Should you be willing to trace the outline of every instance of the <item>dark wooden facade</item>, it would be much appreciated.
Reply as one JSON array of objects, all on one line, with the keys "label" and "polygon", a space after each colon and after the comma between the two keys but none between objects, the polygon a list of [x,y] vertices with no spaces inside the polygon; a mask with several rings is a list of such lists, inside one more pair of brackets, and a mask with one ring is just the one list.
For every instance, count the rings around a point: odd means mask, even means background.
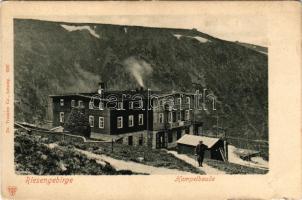
[{"label": "dark wooden facade", "polygon": [[[117,91],[104,93],[104,99],[113,94],[117,96],[116,101],[109,103],[105,99],[103,109],[98,108],[99,100],[95,100],[94,103],[93,109],[89,108],[90,101],[94,94],[85,93],[66,95],[55,95],[51,96],[52,100],[53,116],[53,126],[63,126],[65,122],[60,122],[60,113],[64,111],[64,120],[66,121],[72,109],[72,100],[76,106],[79,106],[79,101],[81,101],[83,110],[87,116],[92,116],[94,120],[93,126],[91,126],[91,132],[97,134],[118,135],[127,134],[127,138],[130,133],[137,133],[143,131],[150,131],[150,140],[155,141],[156,142],[151,144],[157,148],[164,148],[176,146],[176,141],[185,134],[193,134],[193,128],[194,110],[192,107],[194,99],[193,94],[172,93],[165,95],[160,94],[157,99],[151,99],[147,98],[147,91],[140,91],[141,97],[142,97],[140,101],[135,100],[135,108],[138,103],[142,103],[142,109],[136,109],[131,106],[132,99],[125,99],[121,96],[125,93],[135,94],[137,91]],[[168,108],[170,107],[159,102],[168,97],[174,97],[174,109]],[[104,127],[100,128],[99,118],[103,117]],[[122,116],[122,126],[118,127],[118,118]],[[133,125],[129,123],[129,116],[133,116]],[[139,116],[142,115],[143,117],[142,123],[139,123]],[[123,106],[119,108],[117,106],[118,102],[122,102]],[[64,105],[60,105],[63,100]],[[129,138],[130,144],[131,142],[131,138]],[[149,109],[146,108],[149,104]],[[116,106],[114,109],[111,107]]]},{"label": "dark wooden facade", "polygon": [[[80,101],[82,101],[83,109],[87,116],[93,116],[94,120],[94,124],[91,127],[91,131],[96,133],[116,135],[126,133],[140,131],[148,129],[152,131],[153,125],[153,119],[152,110],[146,110],[147,101],[145,99],[143,102],[144,108],[141,110],[129,109],[129,101],[123,101],[123,107],[121,110],[115,109],[110,109],[105,107],[104,105],[103,110],[98,109],[98,105],[99,101],[95,101],[94,109],[89,108],[90,97],[86,97],[81,95],[59,95],[57,96],[52,96],[53,102],[53,126],[63,126],[69,115],[72,109],[71,101],[75,101],[75,105],[78,106]],[[117,124],[117,120],[118,116],[123,118],[122,122],[123,122],[122,128],[118,128]],[[99,128],[99,117],[104,117],[104,128]],[[60,112],[64,112],[64,122],[60,122]],[[133,116],[133,126],[129,126],[129,116]],[[143,116],[143,123],[139,125],[139,116],[141,113]],[[60,105],[63,99],[64,105]],[[147,118],[149,122],[147,126]]]},{"label": "dark wooden facade", "polygon": [[[139,110],[131,109],[129,108],[130,102],[129,100],[124,100],[123,103],[123,108],[122,110],[118,110],[114,109],[110,110],[110,134],[115,135],[127,133],[140,131],[147,130],[152,130],[153,128],[153,123],[152,125],[153,119],[153,111],[151,110],[147,110],[147,100],[143,100],[143,109],[137,109]],[[118,128],[117,123],[117,118],[122,116],[123,120],[123,124],[122,128]],[[133,116],[133,126],[129,126],[129,116]],[[143,115],[143,123],[139,125],[139,115]]]}]

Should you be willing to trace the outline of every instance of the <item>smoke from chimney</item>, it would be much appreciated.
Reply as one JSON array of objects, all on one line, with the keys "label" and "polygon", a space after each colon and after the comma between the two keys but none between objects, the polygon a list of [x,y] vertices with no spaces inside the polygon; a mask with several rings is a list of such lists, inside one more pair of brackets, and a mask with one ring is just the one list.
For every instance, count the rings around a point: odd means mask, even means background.
[{"label": "smoke from chimney", "polygon": [[144,78],[152,73],[153,70],[150,64],[149,64],[143,60],[137,59],[133,57],[130,57],[124,61],[124,65],[128,68],[127,69],[133,76],[141,87],[145,87],[144,82]]}]

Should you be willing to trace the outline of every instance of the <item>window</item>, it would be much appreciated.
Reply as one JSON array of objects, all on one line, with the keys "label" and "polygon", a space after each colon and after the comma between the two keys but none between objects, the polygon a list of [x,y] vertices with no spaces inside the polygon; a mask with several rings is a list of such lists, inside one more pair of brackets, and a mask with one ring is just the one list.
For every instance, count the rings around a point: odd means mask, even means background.
[{"label": "window", "polygon": [[99,128],[103,129],[104,127],[104,117],[99,117]]},{"label": "window", "polygon": [[134,103],[135,102],[131,101],[129,103],[129,109],[133,109],[134,105]]},{"label": "window", "polygon": [[63,123],[64,123],[64,112],[60,112],[60,122]]},{"label": "window", "polygon": [[78,102],[78,106],[81,107],[83,106],[83,101],[79,100]]},{"label": "window", "polygon": [[181,138],[182,134],[180,130],[177,130],[177,140]]},{"label": "window", "polygon": [[139,107],[142,108],[143,108],[143,101],[141,100],[139,100]]},{"label": "window", "polygon": [[180,105],[181,105],[181,98],[177,98],[177,103],[175,104]]},{"label": "window", "polygon": [[185,112],[185,120],[190,120],[190,112],[191,111],[187,110]]},{"label": "window", "polygon": [[144,124],[143,119],[143,114],[139,114],[139,125],[143,125]]},{"label": "window", "polygon": [[90,101],[89,104],[89,109],[93,109],[93,105],[94,107],[93,102],[94,101]]},{"label": "window", "polygon": [[173,122],[173,113],[171,112],[169,112],[169,121],[170,123]]},{"label": "window", "polygon": [[189,104],[190,104],[190,97],[186,97],[186,103]]},{"label": "window", "polygon": [[177,115],[177,120],[180,121],[181,121],[181,112],[178,112]]},{"label": "window", "polygon": [[163,113],[159,113],[159,123],[164,123],[164,114]]},{"label": "window", "polygon": [[152,103],[153,107],[153,108],[157,108],[159,104],[158,99],[156,99],[152,101],[153,105]]},{"label": "window", "polygon": [[60,106],[64,106],[64,99],[60,99]]},{"label": "window", "polygon": [[104,108],[104,103],[101,101],[100,100],[99,106],[99,110],[103,110]]},{"label": "window", "polygon": [[159,102],[159,106],[162,107],[163,107],[164,101],[165,100],[160,100]]},{"label": "window", "polygon": [[71,100],[71,107],[75,107],[75,100]]},{"label": "window", "polygon": [[89,115],[91,116],[89,116],[89,121],[90,127],[94,127],[94,116]]},{"label": "window", "polygon": [[173,142],[173,136],[171,131],[169,132],[168,133],[168,141],[169,143]]},{"label": "window", "polygon": [[133,127],[134,125],[134,119],[133,115],[130,115],[128,118],[128,125],[129,127]]},{"label": "window", "polygon": [[118,102],[118,110],[124,109],[123,108],[123,102]]},{"label": "window", "polygon": [[117,128],[123,128],[123,117],[117,117]]}]

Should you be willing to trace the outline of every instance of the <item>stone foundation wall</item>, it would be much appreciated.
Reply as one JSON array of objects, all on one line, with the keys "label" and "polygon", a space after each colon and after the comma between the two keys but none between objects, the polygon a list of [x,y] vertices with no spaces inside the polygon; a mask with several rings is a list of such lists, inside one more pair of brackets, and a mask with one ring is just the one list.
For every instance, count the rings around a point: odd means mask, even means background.
[{"label": "stone foundation wall", "polygon": [[[142,146],[148,146],[148,140],[151,140],[150,143],[152,145],[152,149],[155,149],[156,147],[156,135],[160,132],[156,131],[151,131],[147,132],[146,130],[144,131],[140,131],[119,135],[123,137],[122,142],[122,144],[129,145],[129,136],[132,136],[132,146],[137,146],[141,145],[139,143],[140,138],[142,138]],[[177,145],[176,141],[178,140],[177,135],[177,130],[173,130],[172,133],[172,141],[171,143],[167,142],[168,148],[174,147],[178,146]],[[181,137],[186,134],[186,130],[184,127],[181,131]],[[165,140],[168,141],[168,137],[168,132],[165,132]],[[193,126],[190,126],[190,134],[193,134]],[[149,138],[148,135],[148,134],[150,134]]]},{"label": "stone foundation wall", "polygon": [[139,141],[140,141],[141,138],[142,140],[142,144],[141,146],[147,146],[148,142],[147,144],[148,137],[147,136],[147,131],[139,131],[137,132],[129,133],[121,135],[123,136],[122,140],[122,144],[129,145],[129,140],[132,135],[132,146],[140,146]]}]

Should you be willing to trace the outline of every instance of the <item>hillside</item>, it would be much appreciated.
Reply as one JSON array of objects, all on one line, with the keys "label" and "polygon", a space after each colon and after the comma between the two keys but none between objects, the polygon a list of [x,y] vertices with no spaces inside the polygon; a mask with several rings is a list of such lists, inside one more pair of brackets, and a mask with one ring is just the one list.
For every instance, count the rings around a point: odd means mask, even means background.
[{"label": "hillside", "polygon": [[245,43],[240,42],[236,41],[236,43],[245,47],[252,49],[261,53],[268,54],[268,49],[265,47],[257,45]]},{"label": "hillside", "polygon": [[[220,118],[220,123],[229,135],[261,139],[268,139],[268,129],[267,125],[268,117],[268,60],[267,55],[235,43],[218,39],[196,30],[151,28],[145,27],[126,26],[99,24],[78,24],[16,19],[14,23],[14,41],[15,49],[14,53],[15,95],[15,115],[17,120],[25,120],[29,122],[41,121],[45,119],[47,107],[47,98],[49,94],[69,92],[84,92],[95,91],[99,81],[106,81],[109,89],[131,89],[143,85],[153,90],[193,91],[197,89],[206,88],[215,94],[218,99],[218,114]],[[201,117],[208,129],[215,125],[216,119],[212,117],[216,112],[204,113]],[[195,87],[194,82],[199,83],[202,87]]]}]

